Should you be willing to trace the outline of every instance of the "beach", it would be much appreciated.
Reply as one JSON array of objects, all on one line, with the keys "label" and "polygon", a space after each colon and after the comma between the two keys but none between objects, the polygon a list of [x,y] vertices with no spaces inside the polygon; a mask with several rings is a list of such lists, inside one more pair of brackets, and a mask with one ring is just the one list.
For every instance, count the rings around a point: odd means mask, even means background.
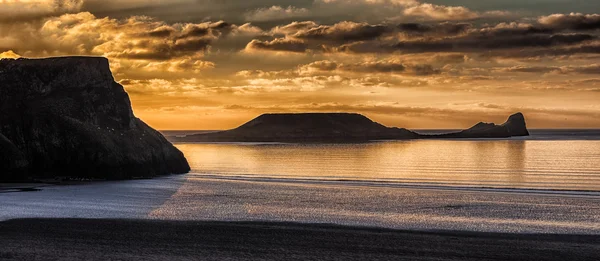
[{"label": "beach", "polygon": [[583,234],[600,235],[600,194],[595,192],[522,190],[409,186],[380,183],[349,181],[321,181],[278,179],[262,179],[189,174],[143,180],[94,182],[77,185],[58,185],[42,187],[40,191],[4,193],[0,194],[0,221],[24,218],[140,219],[182,221],[238,221],[320,223],[408,230],[442,230],[508,233]]},{"label": "beach", "polygon": [[22,219],[0,222],[0,260],[200,260],[436,260],[597,260],[600,249],[600,236],[504,234],[496,233],[412,231],[316,224],[257,222],[217,222],[81,219]]}]

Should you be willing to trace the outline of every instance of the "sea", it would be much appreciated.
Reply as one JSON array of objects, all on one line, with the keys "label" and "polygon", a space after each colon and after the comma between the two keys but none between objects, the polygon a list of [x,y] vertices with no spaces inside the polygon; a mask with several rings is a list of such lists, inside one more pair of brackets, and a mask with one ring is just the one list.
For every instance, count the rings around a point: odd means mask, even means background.
[{"label": "sea", "polygon": [[[468,187],[588,191],[600,191],[600,130],[533,130],[531,136],[506,139],[432,140],[383,141],[354,144],[297,144],[275,143],[241,143],[177,144],[187,157],[192,167],[194,175],[210,175],[215,177],[249,179],[282,179],[320,181],[349,181],[418,186]],[[421,131],[421,133],[442,133],[448,130]]]},{"label": "sea", "polygon": [[[45,185],[38,191],[0,193],[0,220],[34,217],[89,218],[132,218],[178,220],[260,221],[273,221],[333,224],[419,230],[456,230],[521,233],[600,234],[600,130],[565,130],[531,130],[531,136],[505,139],[423,140],[382,141],[352,144],[237,143],[179,143],[175,144],[185,155],[193,169],[190,173],[145,180],[97,182],[66,186]],[[188,135],[206,131],[164,131],[165,136]],[[420,130],[421,133],[443,133],[449,130]]]}]

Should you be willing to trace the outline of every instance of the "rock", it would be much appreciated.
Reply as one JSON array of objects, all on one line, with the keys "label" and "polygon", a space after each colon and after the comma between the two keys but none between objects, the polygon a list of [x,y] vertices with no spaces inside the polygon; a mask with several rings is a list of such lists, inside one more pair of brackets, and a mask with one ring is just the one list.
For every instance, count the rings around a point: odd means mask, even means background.
[{"label": "rock", "polygon": [[19,180],[19,175],[25,171],[28,165],[28,163],[24,156],[13,143],[8,140],[4,135],[0,134],[0,180],[11,181],[15,181]]},{"label": "rock", "polygon": [[529,133],[527,129],[525,119],[523,114],[521,112],[511,115],[505,123],[501,125],[497,125],[493,123],[485,123],[481,122],[470,128],[461,132],[438,135],[433,135],[429,137],[458,138],[506,138],[520,136],[529,136]]},{"label": "rock", "polygon": [[[8,59],[0,60],[0,120],[1,146],[11,151],[10,155],[21,155],[8,160],[18,165],[24,162],[26,166],[19,168],[19,179],[39,178],[68,177],[114,179],[125,179],[137,177],[150,177],[174,173],[185,173],[189,171],[189,166],[183,154],[170,143],[159,133],[134,116],[128,95],[120,84],[115,82],[110,71],[108,59],[95,57],[63,57],[43,59]],[[1,165],[0,172],[8,172],[9,167]]]},{"label": "rock", "polygon": [[510,116],[508,120],[503,124],[501,125],[508,129],[507,130],[511,136],[528,136],[530,135],[527,128],[525,118],[523,114],[519,112]]},{"label": "rock", "polygon": [[218,132],[190,135],[183,137],[169,137],[172,141],[185,142],[335,142],[362,142],[380,140],[428,139],[437,138],[504,138],[529,135],[523,115],[519,113],[512,115],[507,122],[501,125],[481,122],[469,129],[455,133],[436,135],[423,135],[401,128],[390,128],[375,122],[360,114],[344,113],[300,113],[298,114],[264,114],[235,129]]},{"label": "rock", "polygon": [[172,140],[180,141],[236,142],[362,142],[372,140],[411,138],[417,137],[416,133],[404,129],[387,127],[375,122],[360,114],[342,113],[301,113],[297,114],[264,114],[233,130],[211,133],[191,135],[184,137],[171,137]]}]

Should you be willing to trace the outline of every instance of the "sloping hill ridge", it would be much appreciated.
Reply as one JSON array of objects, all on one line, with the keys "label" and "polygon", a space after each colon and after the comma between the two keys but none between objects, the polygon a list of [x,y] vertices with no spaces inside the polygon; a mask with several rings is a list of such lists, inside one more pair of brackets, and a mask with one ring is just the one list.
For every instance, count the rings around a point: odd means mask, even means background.
[{"label": "sloping hill ridge", "polygon": [[299,114],[264,114],[235,129],[219,132],[186,136],[174,139],[178,141],[239,142],[289,142],[318,141],[328,142],[361,141],[404,138],[403,139],[417,138],[418,134],[402,128],[390,128],[375,122],[360,114],[348,113],[303,113]]},{"label": "sloping hill ridge", "polygon": [[491,123],[479,123],[471,128],[460,132],[437,135],[422,135],[404,128],[387,127],[371,120],[365,116],[353,113],[299,113],[297,114],[264,114],[250,121],[235,129],[218,132],[190,135],[183,137],[170,137],[171,141],[182,142],[361,142],[381,140],[427,139],[440,138],[506,138],[516,136],[529,136],[526,126],[524,117],[521,113],[513,114],[505,124],[498,125]]}]

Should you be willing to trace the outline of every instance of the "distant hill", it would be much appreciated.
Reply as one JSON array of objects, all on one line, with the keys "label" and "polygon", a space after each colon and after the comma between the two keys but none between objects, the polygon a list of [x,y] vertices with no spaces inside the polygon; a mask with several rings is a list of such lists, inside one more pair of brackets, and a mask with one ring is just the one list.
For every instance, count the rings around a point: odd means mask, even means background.
[{"label": "distant hill", "polygon": [[390,128],[375,122],[360,114],[346,113],[303,113],[301,114],[264,114],[235,129],[225,131],[202,134],[190,135],[185,137],[171,138],[177,141],[235,142],[346,142],[365,141],[381,139],[408,139],[418,137],[416,133],[401,128]]},{"label": "distant hill", "polygon": [[352,113],[299,113],[297,114],[264,114],[248,122],[237,128],[231,130],[174,137],[169,137],[170,140],[178,142],[362,142],[378,140],[395,140],[441,138],[503,138],[515,136],[529,136],[523,115],[519,113],[512,115],[507,122],[501,125],[490,123],[480,123],[471,128],[461,132],[437,135],[424,135],[402,128],[387,127],[371,120],[363,115]]}]

